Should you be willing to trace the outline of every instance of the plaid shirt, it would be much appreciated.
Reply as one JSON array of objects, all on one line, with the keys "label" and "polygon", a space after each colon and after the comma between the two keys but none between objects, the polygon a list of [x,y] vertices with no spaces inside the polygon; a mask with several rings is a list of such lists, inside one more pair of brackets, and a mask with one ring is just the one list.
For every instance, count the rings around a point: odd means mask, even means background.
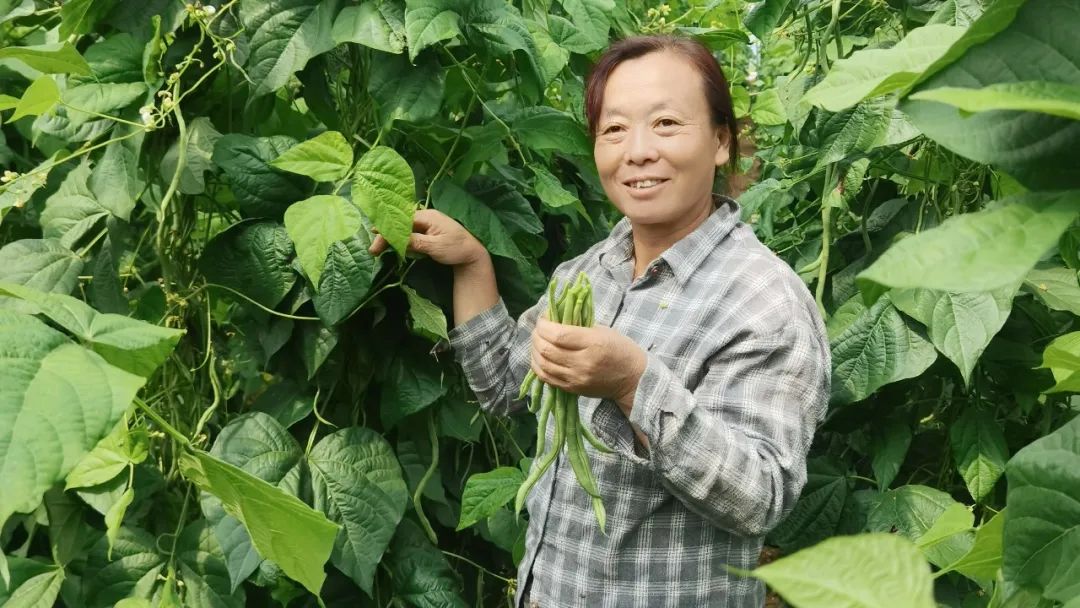
[{"label": "plaid shirt", "polygon": [[[563,452],[529,494],[526,549],[519,567],[517,606],[531,573],[530,600],[542,608],[761,607],[765,597],[762,583],[727,572],[725,565],[751,570],[757,564],[764,537],[793,507],[805,482],[805,458],[829,397],[831,360],[825,329],[812,297],[796,273],[757,240],[750,227],[740,222],[737,202],[721,197],[718,207],[705,222],[658,257],[639,278],[633,279],[633,245],[629,220],[622,218],[607,238],[555,270],[561,286],[584,270],[594,286],[595,322],[615,328],[647,351],[647,365],[636,391],[629,420],[611,400],[580,398],[580,416],[616,454],[606,455],[584,444],[607,511],[607,536],[599,532],[588,495],[581,489]],[[502,302],[452,330],[450,344],[484,410],[507,415],[525,407],[515,396],[530,365],[530,339],[537,316],[547,308],[547,295],[514,322]],[[635,439],[630,423],[637,425],[650,442],[647,450]],[[546,431],[551,445],[553,421]]]}]

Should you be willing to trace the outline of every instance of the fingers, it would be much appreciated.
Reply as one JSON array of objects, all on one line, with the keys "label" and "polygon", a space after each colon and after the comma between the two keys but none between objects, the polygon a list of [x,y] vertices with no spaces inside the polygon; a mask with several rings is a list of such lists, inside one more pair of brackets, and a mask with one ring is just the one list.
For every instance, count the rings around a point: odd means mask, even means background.
[{"label": "fingers", "polygon": [[531,367],[539,379],[548,384],[563,389],[572,389],[573,385],[571,381],[573,375],[570,368],[559,363],[553,361],[547,357],[534,345],[532,356]]},{"label": "fingers", "polygon": [[587,328],[552,322],[544,316],[537,320],[535,332],[546,341],[562,349],[569,350],[582,350],[592,345],[595,341],[592,328]]},{"label": "fingers", "polygon": [[382,253],[387,247],[388,243],[382,235],[376,234],[369,249],[368,248],[369,253],[376,256]]}]

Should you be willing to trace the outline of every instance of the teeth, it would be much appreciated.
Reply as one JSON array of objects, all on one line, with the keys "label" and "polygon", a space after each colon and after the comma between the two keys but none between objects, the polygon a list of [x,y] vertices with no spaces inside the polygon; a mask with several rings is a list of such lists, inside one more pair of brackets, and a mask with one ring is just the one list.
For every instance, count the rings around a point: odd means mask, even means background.
[{"label": "teeth", "polygon": [[660,183],[660,180],[643,180],[641,181],[633,182],[629,185],[633,188],[642,189],[651,187]]}]

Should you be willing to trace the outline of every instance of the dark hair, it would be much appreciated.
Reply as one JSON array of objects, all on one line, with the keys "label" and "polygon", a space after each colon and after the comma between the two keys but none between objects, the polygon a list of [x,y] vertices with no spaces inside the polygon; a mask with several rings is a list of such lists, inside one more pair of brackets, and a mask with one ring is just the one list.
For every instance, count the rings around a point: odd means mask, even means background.
[{"label": "dark hair", "polygon": [[609,76],[618,65],[625,61],[641,57],[651,53],[667,50],[682,54],[701,75],[713,125],[725,127],[728,133],[729,168],[734,169],[738,161],[738,130],[734,114],[729,85],[718,62],[707,47],[693,39],[669,35],[631,36],[618,41],[606,49],[591,70],[586,81],[584,108],[590,137],[595,137],[605,89]]}]

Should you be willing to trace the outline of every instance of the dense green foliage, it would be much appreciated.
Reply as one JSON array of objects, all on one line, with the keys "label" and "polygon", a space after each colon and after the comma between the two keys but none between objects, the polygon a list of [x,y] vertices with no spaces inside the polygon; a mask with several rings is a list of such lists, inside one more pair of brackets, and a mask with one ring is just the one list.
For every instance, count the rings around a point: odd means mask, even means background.
[{"label": "dense green foliage", "polygon": [[[501,292],[514,315],[536,301],[554,266],[604,237],[616,218],[599,185],[582,119],[583,76],[610,39],[632,33],[677,31],[700,38],[716,52],[731,79],[745,147],[736,177],[746,222],[807,281],[827,319],[834,366],[832,402],[811,454],[808,483],[794,511],[767,540],[790,556],[751,572],[800,607],[1080,607],[1080,422],[1072,393],[1080,392],[1080,223],[1080,95],[1080,6],[1073,0],[716,0],[650,5],[634,0],[242,0],[191,5],[175,0],[0,0],[0,268],[0,603],[9,606],[496,606],[512,595],[525,529],[509,505],[524,480],[535,439],[535,419],[484,416],[445,348],[451,276],[429,260],[402,255],[415,208],[435,207],[463,223],[493,253]],[[367,253],[374,227],[394,249],[376,258]]]}]

